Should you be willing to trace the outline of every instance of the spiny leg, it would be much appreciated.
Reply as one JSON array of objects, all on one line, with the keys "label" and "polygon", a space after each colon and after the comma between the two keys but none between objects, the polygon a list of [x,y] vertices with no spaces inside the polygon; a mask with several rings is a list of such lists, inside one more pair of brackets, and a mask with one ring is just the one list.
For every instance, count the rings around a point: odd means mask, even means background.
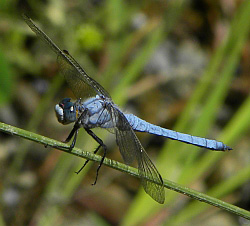
[{"label": "spiny leg", "polygon": [[[97,181],[98,177],[98,174],[101,167],[106,156],[107,148],[106,146],[101,139],[97,136],[96,136],[94,132],[93,132],[89,129],[85,128],[86,132],[91,136],[92,136],[94,140],[98,143],[99,143],[99,145],[95,151],[94,150],[95,155],[100,148],[101,147],[103,147],[104,151],[104,153],[101,160],[99,165],[96,171],[96,177],[94,183],[91,185],[95,185]],[[86,165],[89,161],[90,160],[86,160],[86,161],[79,171],[75,172],[78,174]]]},{"label": "spiny leg", "polygon": [[81,126],[80,127],[81,123],[81,119],[84,118],[85,114],[86,116],[87,110],[84,110],[81,114],[79,118],[76,121],[73,128],[68,136],[64,142],[63,140],[63,143],[67,143],[72,139],[73,135],[74,137],[69,149],[71,151],[74,147],[75,146],[78,133],[78,129],[79,130]]},{"label": "spiny leg", "polygon": [[[89,161],[90,160],[86,160],[84,164],[79,170],[74,173],[79,174],[82,170],[87,164]],[[95,150],[93,153],[96,154],[101,146],[100,144]]]},{"label": "spiny leg", "polygon": [[[77,126],[75,125],[68,136],[65,141],[61,141],[64,143],[68,143],[74,135],[75,135],[74,139],[71,145],[70,144],[70,149],[68,150],[72,150],[74,147],[76,142],[76,138],[78,133],[79,127],[77,129]],[[52,146],[55,148],[66,148],[62,146],[54,145],[56,146]],[[46,149],[48,145],[46,143],[45,147]]]},{"label": "spiny leg", "polygon": [[94,185],[95,185],[97,181],[98,177],[98,174],[101,167],[106,156],[106,152],[107,150],[106,145],[103,146],[104,150],[104,153],[101,160],[99,165],[96,171],[96,177],[94,183],[91,184]]},{"label": "spiny leg", "polygon": [[71,139],[74,136],[73,140],[69,148],[66,148],[62,146],[52,146],[55,148],[63,148],[63,149],[71,151],[74,148],[76,141],[78,133],[78,131],[80,128],[79,126],[75,125],[71,131],[69,135],[65,141],[61,141],[64,143],[68,143]]},{"label": "spiny leg", "polygon": [[62,142],[67,143],[71,140],[71,138],[74,136],[73,140],[70,146],[70,150],[72,150],[74,147],[75,146],[78,133],[78,132],[80,128],[80,126],[76,125],[75,124],[69,135],[66,139],[66,140]]}]

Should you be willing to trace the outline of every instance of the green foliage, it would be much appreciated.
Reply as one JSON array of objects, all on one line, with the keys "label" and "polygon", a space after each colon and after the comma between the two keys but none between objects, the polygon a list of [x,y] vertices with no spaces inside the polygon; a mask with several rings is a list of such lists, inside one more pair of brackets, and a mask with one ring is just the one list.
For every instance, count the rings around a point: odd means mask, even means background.
[{"label": "green foliage", "polygon": [[0,91],[0,106],[6,103],[11,99],[13,91],[14,81],[13,73],[12,72],[10,66],[4,56],[2,51],[1,50],[1,45],[0,47],[0,78],[1,82]]},{"label": "green foliage", "polygon": [[77,35],[76,35],[79,42],[79,46],[86,50],[99,50],[103,47],[104,39],[102,32],[94,25],[91,25],[85,24],[81,26],[77,29]]}]

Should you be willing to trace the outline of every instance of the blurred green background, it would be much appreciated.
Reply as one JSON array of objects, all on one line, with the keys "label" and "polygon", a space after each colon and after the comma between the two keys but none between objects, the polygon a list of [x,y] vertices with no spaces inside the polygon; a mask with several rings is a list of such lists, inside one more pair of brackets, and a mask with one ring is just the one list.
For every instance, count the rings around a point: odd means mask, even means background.
[{"label": "blurred green background", "polygon": [[[35,36],[22,19],[21,13],[29,15],[60,48],[67,49],[89,74],[108,90],[116,103],[126,112],[130,112],[150,122],[163,127],[198,136],[221,140],[234,149],[230,152],[213,152],[148,134],[138,134],[139,139],[163,177],[249,210],[250,202],[250,160],[249,150],[250,108],[250,44],[249,40],[250,20],[250,1],[231,0],[217,1],[189,1],[185,0],[165,1],[78,0],[64,1],[58,0],[30,1],[0,0],[0,121],[59,140],[65,140],[72,126],[63,126],[58,123],[54,114],[54,106],[64,97],[74,97],[59,74],[55,54]],[[2,133],[0,133],[0,183],[1,201],[0,224],[5,225],[160,225],[242,225],[248,221],[216,208],[196,201],[172,191],[166,190],[166,202],[163,206],[155,202],[142,190],[138,179],[103,166],[96,186],[90,185],[94,181],[97,164],[90,163],[78,176],[73,172],[80,168],[84,161],[80,158]],[[95,130],[108,146],[108,158],[122,161],[114,136],[106,131]],[[82,131],[78,139],[76,146],[92,152],[97,144]]]}]

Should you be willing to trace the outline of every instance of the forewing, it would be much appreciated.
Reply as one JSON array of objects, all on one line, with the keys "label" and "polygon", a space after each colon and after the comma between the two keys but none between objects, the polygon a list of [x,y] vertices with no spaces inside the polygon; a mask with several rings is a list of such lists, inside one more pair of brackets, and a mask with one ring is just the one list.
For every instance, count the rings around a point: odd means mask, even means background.
[{"label": "forewing", "polygon": [[112,99],[108,93],[100,84],[90,77],[87,74],[84,70],[69,53],[65,50],[62,51],[38,26],[37,27],[34,23],[27,15],[23,14],[23,17],[25,21],[31,29],[39,38],[43,41],[57,54],[59,63],[61,68],[61,71],[68,83],[73,92],[77,98],[84,98],[88,96],[102,95],[110,99]]},{"label": "forewing", "polygon": [[95,96],[96,94],[105,96],[107,98],[111,99],[110,95],[109,94],[100,84],[90,77],[87,74],[84,70],[68,52],[69,51],[63,50],[58,57],[58,61],[60,65],[61,68],[61,72],[64,76],[74,94],[77,98],[82,98],[88,96]]},{"label": "forewing", "polygon": [[136,135],[123,113],[117,108],[113,106],[108,106],[110,112],[111,112],[113,123],[115,127],[116,140],[123,158],[126,163],[131,163],[135,158],[138,162],[138,169],[140,177],[144,190],[155,200],[160,203],[164,203],[165,195],[162,177],[161,176],[151,160],[145,151]]},{"label": "forewing", "polygon": [[76,97],[77,98],[81,98],[85,99],[85,97],[92,97],[98,94],[95,89],[91,86],[85,81],[84,76],[81,76],[78,71],[78,70],[65,60],[65,58],[60,55],[59,54],[57,59],[60,67],[60,71],[61,73],[64,77],[72,91]]}]

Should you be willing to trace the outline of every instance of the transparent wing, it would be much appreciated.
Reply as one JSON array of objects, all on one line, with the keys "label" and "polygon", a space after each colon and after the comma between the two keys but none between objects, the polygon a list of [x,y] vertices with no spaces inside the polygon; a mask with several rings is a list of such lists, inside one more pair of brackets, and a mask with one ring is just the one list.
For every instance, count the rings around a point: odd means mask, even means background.
[{"label": "transparent wing", "polygon": [[110,99],[111,99],[109,94],[100,84],[90,77],[87,74],[84,70],[69,53],[65,50],[62,51],[41,29],[34,24],[34,23],[27,15],[23,14],[24,19],[33,32],[35,32],[38,37],[43,41],[57,54],[58,58],[58,62],[59,62],[61,71],[73,92],[76,98],[84,98],[87,96],[102,95]]},{"label": "transparent wing", "polygon": [[[71,64],[67,61],[65,59],[62,55],[58,55],[58,57],[57,59],[60,67],[60,71],[69,85],[72,91],[77,98],[82,98],[95,96],[96,94],[100,94],[100,92],[97,92],[95,88],[92,86],[87,82],[84,76],[83,77],[81,76],[84,72],[83,71],[80,75],[79,73],[79,69],[81,69],[80,65],[78,69],[78,70]],[[69,54],[64,50],[63,52],[69,59],[71,58]]]},{"label": "transparent wing", "polygon": [[122,156],[125,162],[129,164],[135,159],[137,160],[138,164],[138,169],[140,177],[144,190],[155,200],[160,203],[164,203],[165,195],[162,177],[161,176],[151,160],[145,151],[136,135],[130,125],[123,113],[117,108],[110,104],[106,107],[108,108],[112,117],[113,123],[115,127],[116,140],[120,150]]}]

